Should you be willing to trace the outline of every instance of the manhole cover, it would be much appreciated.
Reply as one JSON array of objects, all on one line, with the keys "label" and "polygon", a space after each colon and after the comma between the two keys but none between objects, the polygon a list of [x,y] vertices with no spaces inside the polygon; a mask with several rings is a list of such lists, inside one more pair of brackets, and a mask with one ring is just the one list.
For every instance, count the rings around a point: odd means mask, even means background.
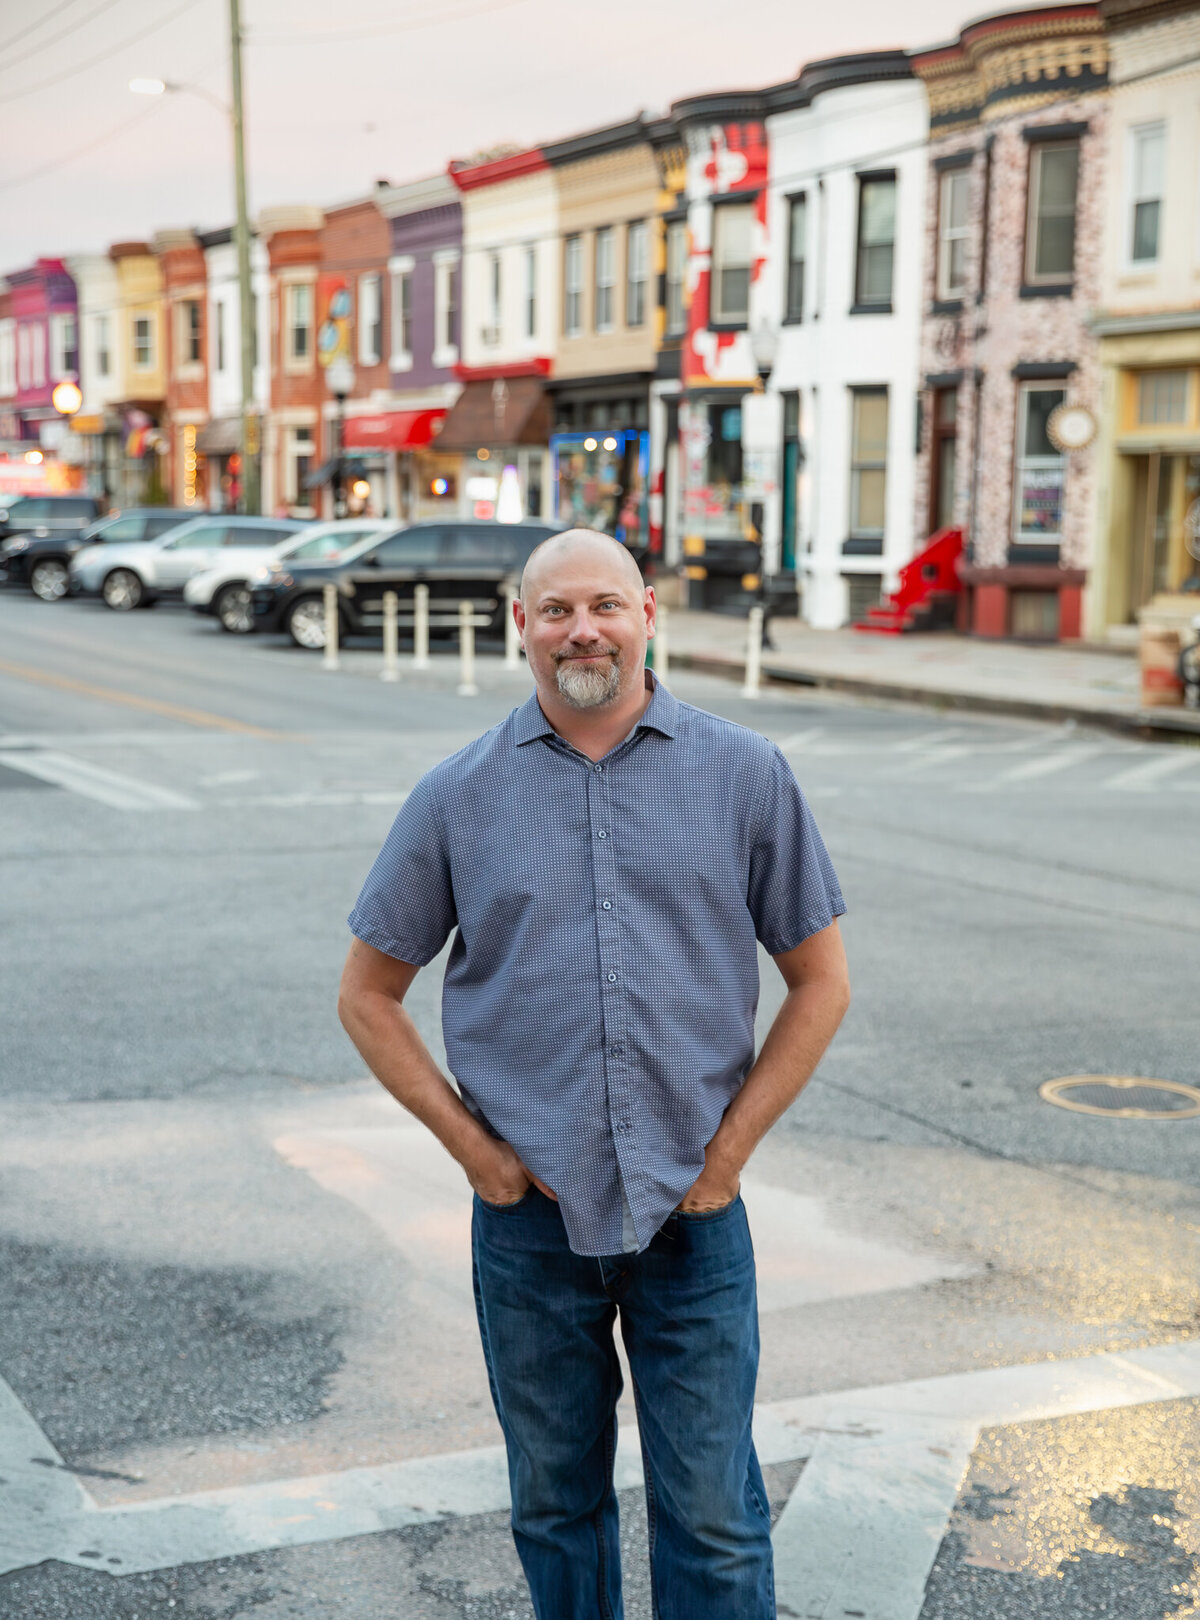
[{"label": "manhole cover", "polygon": [[1042,1100],[1073,1111],[1126,1118],[1180,1119],[1200,1115],[1200,1088],[1166,1080],[1121,1076],[1071,1076],[1046,1081],[1038,1088]]}]

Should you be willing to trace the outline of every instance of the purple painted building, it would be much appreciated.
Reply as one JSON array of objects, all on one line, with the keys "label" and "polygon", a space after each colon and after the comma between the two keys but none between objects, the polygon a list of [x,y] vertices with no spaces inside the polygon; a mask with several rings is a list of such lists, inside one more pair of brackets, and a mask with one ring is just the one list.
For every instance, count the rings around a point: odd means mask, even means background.
[{"label": "purple painted building", "polygon": [[458,512],[461,500],[461,455],[438,452],[437,438],[444,416],[462,391],[458,375],[461,287],[462,216],[458,190],[445,174],[398,186],[379,185],[374,200],[391,227],[391,255],[389,259],[390,337],[388,411],[408,418],[408,447],[394,449],[395,511],[408,520]]},{"label": "purple painted building", "polygon": [[61,379],[78,377],[77,300],[75,284],[62,260],[41,257],[30,267],[6,275],[10,296],[10,313],[15,325],[16,392],[12,400],[23,440],[40,441],[42,423],[59,424],[61,420],[52,403],[53,388]]}]

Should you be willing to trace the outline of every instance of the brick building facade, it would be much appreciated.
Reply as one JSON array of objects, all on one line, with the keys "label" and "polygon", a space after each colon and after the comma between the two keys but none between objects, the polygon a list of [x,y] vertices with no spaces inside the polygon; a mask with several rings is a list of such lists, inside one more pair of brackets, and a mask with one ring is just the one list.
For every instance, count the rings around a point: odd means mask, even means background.
[{"label": "brick building facade", "polygon": [[172,504],[182,507],[207,506],[206,464],[197,451],[197,440],[208,419],[208,313],[204,250],[190,230],[163,230],[152,241],[161,267],[164,296],[165,382],[166,388],[162,431],[166,446],[165,482]]},{"label": "brick building facade", "polygon": [[1097,342],[1087,323],[1100,297],[1107,140],[1107,41],[1096,5],[1065,5],[996,16],[972,24],[949,46],[913,53],[913,65],[929,91],[931,136],[921,366],[921,414],[915,518],[919,538],[955,523],[967,536],[963,626],[982,636],[1067,640],[1081,635],[1083,595],[1093,550],[1092,518],[1097,462],[1092,439],[1100,406]]},{"label": "brick building facade", "polygon": [[318,280],[322,258],[323,211],[306,205],[266,210],[258,220],[258,233],[267,250],[270,282],[270,329],[268,342],[269,406],[262,448],[262,508],[265,513],[288,511],[303,517],[315,516],[314,496],[307,479],[317,470],[321,409],[325,397],[324,380],[317,362],[318,320]]}]

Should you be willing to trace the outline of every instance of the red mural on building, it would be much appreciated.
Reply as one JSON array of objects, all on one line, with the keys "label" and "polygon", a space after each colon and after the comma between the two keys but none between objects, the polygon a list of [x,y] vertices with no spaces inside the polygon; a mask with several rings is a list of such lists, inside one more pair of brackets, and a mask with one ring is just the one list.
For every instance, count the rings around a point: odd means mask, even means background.
[{"label": "red mural on building", "polygon": [[[684,347],[684,385],[693,387],[713,383],[744,385],[753,378],[743,329],[715,330],[710,329],[711,293],[712,212],[710,207],[693,215],[688,265],[689,304],[687,337]],[[756,283],[765,263],[768,156],[764,125],[754,121],[713,126],[709,133],[709,154],[702,171],[708,198],[757,192],[750,235],[749,282]]]}]

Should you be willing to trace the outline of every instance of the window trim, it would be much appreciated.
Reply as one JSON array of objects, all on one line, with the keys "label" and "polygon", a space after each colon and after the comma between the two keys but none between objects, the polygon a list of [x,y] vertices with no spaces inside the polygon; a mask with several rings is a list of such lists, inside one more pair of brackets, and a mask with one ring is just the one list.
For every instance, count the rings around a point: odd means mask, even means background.
[{"label": "window trim", "polygon": [[[967,296],[967,253],[964,247],[961,283],[952,284],[949,278],[949,268],[954,244],[959,241],[969,244],[971,227],[970,214],[970,169],[965,163],[944,169],[938,176],[937,219],[937,254],[935,292],[937,302],[961,302]],[[952,212],[952,203],[947,207],[948,194],[959,181],[964,185],[966,195],[965,218],[961,227],[955,227],[949,223],[948,215]]]},{"label": "window trim", "polygon": [[[898,178],[896,169],[856,172],[857,194],[856,207],[853,298],[850,314],[892,313],[895,285],[896,227],[899,218],[898,203]],[[893,235],[889,244],[892,256],[887,299],[867,299],[863,297],[862,257],[864,246],[862,235],[864,194],[867,185],[890,183],[893,189]]]},{"label": "window trim", "polygon": [[[311,372],[315,364],[315,283],[312,279],[299,280],[283,283],[284,303],[284,371],[294,374]],[[306,293],[308,301],[308,319],[305,325],[298,323],[295,317],[297,295]],[[303,330],[307,332],[305,352],[302,356],[296,352],[295,340],[297,332]]]},{"label": "window trim", "polygon": [[[710,265],[709,328],[716,331],[748,331],[753,267],[753,231],[757,194],[740,192],[712,200],[711,209],[712,217],[709,259]],[[750,227],[746,266],[730,265],[731,269],[744,270],[747,278],[746,315],[726,313],[718,309],[720,281],[718,274],[718,221],[735,210],[747,214]]]},{"label": "window trim", "polygon": [[[682,337],[687,332],[688,312],[686,289],[688,258],[688,222],[685,214],[682,218],[666,219],[664,233],[663,306],[664,322],[664,337],[674,339]],[[671,319],[671,291],[673,285],[679,288],[679,324],[673,325]],[[671,246],[673,239],[679,243],[680,248],[677,278],[672,279]]]},{"label": "window trim", "polygon": [[[1134,273],[1160,268],[1162,261],[1163,215],[1165,198],[1167,163],[1167,122],[1165,118],[1130,125],[1127,132],[1126,172],[1127,182],[1124,203],[1124,268]],[[1157,135],[1162,143],[1162,159],[1159,192],[1154,198],[1140,198],[1136,190],[1140,139],[1148,135]],[[1135,258],[1137,206],[1144,201],[1158,204],[1154,255],[1146,258]]]},{"label": "window trim", "polygon": [[457,249],[441,249],[433,253],[434,281],[434,346],[431,359],[435,367],[446,369],[456,364],[459,358],[458,323],[460,312],[457,296],[460,255]]},{"label": "window trim", "polygon": [[[390,258],[388,262],[390,317],[390,335],[388,363],[389,371],[399,373],[411,370],[415,361],[411,348],[412,336],[412,279],[415,268],[415,259],[407,254]],[[408,325],[409,348],[404,347],[405,329]]]},{"label": "window trim", "polygon": [[[358,360],[362,367],[372,367],[381,364],[383,359],[384,320],[382,278],[378,272],[370,271],[358,276],[357,290]],[[368,320],[368,304],[372,306]],[[372,345],[371,338],[373,330],[375,339]]]},{"label": "window trim", "polygon": [[1080,173],[1081,144],[1078,137],[1062,138],[1043,137],[1039,131],[1039,139],[1029,142],[1026,183],[1025,239],[1023,254],[1023,279],[1020,296],[1068,296],[1074,289],[1077,252],[1076,228],[1072,234],[1071,270],[1068,276],[1059,271],[1036,273],[1038,207],[1040,198],[1042,160],[1047,151],[1074,149],[1077,155],[1075,202],[1072,218],[1077,229]]},{"label": "window trim", "polygon": [[[1054,457],[1027,458],[1023,448],[1027,431],[1029,397],[1035,392],[1055,392],[1061,395],[1060,404],[1066,400],[1065,379],[1057,379],[1062,386],[1054,387],[1055,379],[1017,380],[1018,397],[1015,416],[1016,428],[1013,446],[1013,466],[1009,546],[1023,552],[1028,547],[1060,546],[1062,541],[1061,521],[1065,503],[1067,481],[1068,455],[1061,451]],[[1019,529],[1021,484],[1024,467],[1029,460],[1048,462],[1054,460],[1061,466],[1062,474],[1060,488],[1060,528],[1053,534],[1042,533],[1024,537]]]},{"label": "window trim", "polygon": [[[607,335],[616,330],[616,289],[617,285],[616,262],[616,231],[614,225],[596,227],[593,233],[593,296],[592,323],[593,331],[598,335]],[[605,270],[606,280],[601,278],[601,258],[602,248],[606,250],[607,263]],[[607,295],[605,317],[601,319],[602,293]]]},{"label": "window trim", "polygon": [[[872,541],[882,544],[887,532],[887,507],[890,434],[892,429],[892,417],[889,385],[884,384],[869,385],[851,385],[849,389],[850,399],[849,465],[850,481],[846,533],[849,541]],[[882,397],[888,406],[883,462],[861,460],[856,455],[856,427],[855,416],[857,401],[864,396]],[[864,471],[884,471],[883,522],[879,528],[864,527],[857,522],[856,475]]]},{"label": "window trim", "polygon": [[564,238],[563,281],[563,335],[567,338],[575,338],[583,335],[583,301],[584,279],[583,256],[583,234],[575,231]]},{"label": "window trim", "polygon": [[[646,326],[648,307],[648,290],[650,277],[649,232],[649,221],[644,218],[627,222],[625,233],[625,272],[624,324],[628,329],[641,330]],[[639,294],[638,301],[640,307],[637,319],[633,318],[634,293],[636,288]],[[634,242],[639,243],[638,264],[634,263]],[[641,272],[635,279],[635,268]]]},{"label": "window trim", "polygon": [[[153,371],[156,366],[156,350],[153,315],[147,314],[141,315],[134,313],[131,317],[131,346],[132,368],[135,372],[144,373]],[[138,325],[145,322],[146,330],[146,344],[147,358],[143,361],[138,359]]]},{"label": "window trim", "polygon": [[[804,319],[804,308],[808,259],[809,216],[807,190],[786,195],[784,199],[787,206],[786,223],[786,251],[784,267],[784,310],[782,318],[783,324],[802,324]],[[797,205],[802,205],[804,209],[803,251],[799,260],[800,276],[799,298],[793,306],[792,296],[792,271],[796,261],[793,255],[793,223]]]},{"label": "window trim", "polygon": [[527,341],[535,341],[537,334],[538,294],[538,253],[536,244],[527,244],[525,248],[524,336]]}]

